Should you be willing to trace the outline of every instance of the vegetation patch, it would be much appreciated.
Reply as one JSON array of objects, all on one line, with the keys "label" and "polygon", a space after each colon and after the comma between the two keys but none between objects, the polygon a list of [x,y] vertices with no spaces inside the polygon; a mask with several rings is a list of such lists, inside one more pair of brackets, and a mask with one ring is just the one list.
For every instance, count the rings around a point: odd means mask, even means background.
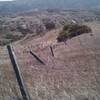
[{"label": "vegetation patch", "polygon": [[85,25],[73,24],[68,24],[64,26],[62,31],[60,32],[58,37],[57,38],[58,42],[63,42],[67,40],[68,39],[70,39],[76,36],[86,33],[91,33],[92,31],[93,30],[89,27]]},{"label": "vegetation patch", "polygon": [[17,34],[8,33],[4,35],[0,40],[0,46],[3,46],[15,41],[19,40],[24,36]]},{"label": "vegetation patch", "polygon": [[55,23],[51,22],[47,22],[49,23],[45,23],[45,26],[47,30],[51,30],[56,28]]}]

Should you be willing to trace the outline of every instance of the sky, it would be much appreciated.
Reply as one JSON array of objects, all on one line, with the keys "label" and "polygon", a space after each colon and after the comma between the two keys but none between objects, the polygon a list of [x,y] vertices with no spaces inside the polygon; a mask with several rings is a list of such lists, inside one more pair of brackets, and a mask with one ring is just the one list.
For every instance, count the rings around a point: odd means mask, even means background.
[{"label": "sky", "polygon": [[0,0],[1,1],[14,1],[12,0]]},{"label": "sky", "polygon": [[[9,4],[10,5],[6,6],[4,5],[5,3],[0,3],[1,5],[3,4],[3,6],[1,6],[1,9],[8,9],[12,10],[11,9],[13,10],[13,8],[18,10],[19,8],[19,10],[22,9],[26,10],[27,9],[32,9],[36,8],[41,9],[89,9],[100,8],[100,0],[0,0],[0,2],[7,2],[5,1],[10,2]],[[15,2],[11,2],[12,1],[17,1]],[[11,5],[10,4],[11,3]]]}]

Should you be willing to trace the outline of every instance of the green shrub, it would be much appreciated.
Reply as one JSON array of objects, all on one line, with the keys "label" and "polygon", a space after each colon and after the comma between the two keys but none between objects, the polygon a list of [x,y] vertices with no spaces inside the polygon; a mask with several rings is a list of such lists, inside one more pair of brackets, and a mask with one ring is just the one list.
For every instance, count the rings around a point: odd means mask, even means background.
[{"label": "green shrub", "polygon": [[64,26],[62,31],[60,32],[58,37],[57,38],[58,42],[62,42],[68,40],[66,39],[72,38],[76,36],[80,35],[84,33],[88,33],[92,32],[91,28],[85,25],[73,24],[68,24]]}]

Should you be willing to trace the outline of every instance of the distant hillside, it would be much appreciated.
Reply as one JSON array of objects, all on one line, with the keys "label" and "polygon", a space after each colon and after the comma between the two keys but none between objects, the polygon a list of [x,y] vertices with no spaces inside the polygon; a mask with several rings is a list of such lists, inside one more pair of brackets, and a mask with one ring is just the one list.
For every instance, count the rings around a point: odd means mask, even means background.
[{"label": "distant hillside", "polygon": [[45,33],[51,30],[56,29],[57,29],[68,23],[72,23],[72,21],[73,19],[77,21],[77,23],[90,22],[94,21],[98,21],[99,23],[100,19],[100,17],[99,12],[97,16],[97,11],[96,13],[95,11],[96,14],[95,14],[92,12],[82,10],[78,11],[73,11],[69,10],[68,12],[68,10],[64,11],[58,11],[60,10],[53,12],[55,11],[50,10],[49,9],[47,13],[47,11],[31,12],[33,11],[29,12],[27,10],[26,14],[25,12],[17,14],[16,16],[6,16],[0,17],[0,45],[4,45],[9,43],[15,41],[19,40],[25,37],[29,34],[33,36],[42,35],[47,34]]},{"label": "distant hillside", "polygon": [[31,10],[36,8],[41,9],[89,9],[98,8],[100,7],[100,3],[99,0],[24,0],[24,2],[20,0],[16,0],[18,1],[8,2],[0,2],[0,13],[3,14],[10,14],[14,12],[24,11]]}]

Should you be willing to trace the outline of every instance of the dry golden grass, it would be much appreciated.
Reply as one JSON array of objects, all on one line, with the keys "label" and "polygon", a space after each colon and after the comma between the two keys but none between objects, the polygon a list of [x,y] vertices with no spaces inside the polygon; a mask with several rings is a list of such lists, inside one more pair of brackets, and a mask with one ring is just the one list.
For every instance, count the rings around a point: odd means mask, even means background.
[{"label": "dry golden grass", "polygon": [[[96,38],[95,40],[93,35],[92,37],[88,34],[84,34],[80,36],[74,38],[68,41],[66,46],[64,43],[58,43],[54,44],[53,43],[53,42],[56,38],[58,34],[57,34],[60,30],[57,31],[52,31],[42,37],[39,37],[35,39],[31,37],[30,39],[21,41],[14,44],[14,48],[23,77],[32,100],[100,100],[100,83],[99,85],[100,79],[100,75],[99,73],[100,71],[98,66],[100,65],[100,56],[99,58],[100,50],[100,42],[96,42],[100,40],[100,37],[94,37]],[[4,92],[2,92],[2,100],[10,100],[10,97],[14,96],[21,97],[18,91],[19,91],[17,86],[18,86],[15,80],[15,78],[13,70],[10,65],[9,60],[7,60],[9,58],[8,55],[6,59],[5,54],[4,52],[0,51],[0,55],[3,57],[0,56],[0,59],[4,61],[3,64],[0,64],[0,71],[2,71],[6,77],[3,79],[2,83],[8,82],[9,86],[7,84],[0,86],[3,88],[1,91],[6,91],[6,96],[4,98]],[[46,64],[45,66],[40,64],[37,60],[28,53],[29,50],[35,51],[37,55],[39,55]],[[52,57],[49,46],[50,44],[48,44],[45,46],[40,48],[37,44],[38,44],[50,41],[51,39],[51,45],[52,43],[54,45],[53,48],[55,56],[56,57]],[[99,33],[95,33],[94,32],[95,36],[100,36]],[[9,90],[12,90],[11,94],[10,94]],[[8,88],[5,90],[4,87]]]}]

